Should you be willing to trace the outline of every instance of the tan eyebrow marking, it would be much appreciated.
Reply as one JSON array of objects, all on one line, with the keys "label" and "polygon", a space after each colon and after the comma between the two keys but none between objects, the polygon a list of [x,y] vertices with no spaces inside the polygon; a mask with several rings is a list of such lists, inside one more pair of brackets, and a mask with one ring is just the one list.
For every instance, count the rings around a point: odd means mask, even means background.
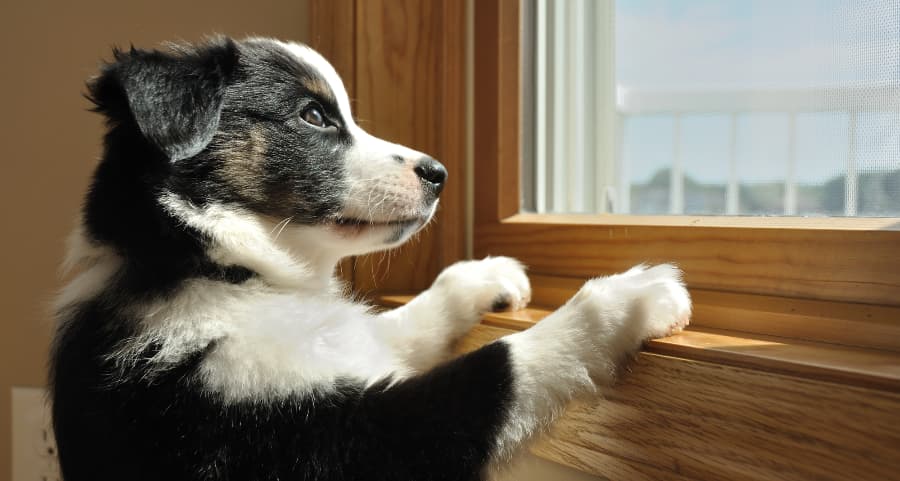
[{"label": "tan eyebrow marking", "polygon": [[316,96],[335,105],[336,105],[336,100],[335,96],[326,80],[316,75],[305,75],[300,78],[300,82],[304,88]]}]

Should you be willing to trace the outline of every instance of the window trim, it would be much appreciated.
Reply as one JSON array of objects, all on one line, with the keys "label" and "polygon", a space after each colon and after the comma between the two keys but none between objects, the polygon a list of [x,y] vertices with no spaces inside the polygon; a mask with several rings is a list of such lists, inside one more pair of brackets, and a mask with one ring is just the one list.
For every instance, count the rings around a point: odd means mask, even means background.
[{"label": "window trim", "polygon": [[[842,218],[730,217],[583,215],[520,214],[521,192],[521,45],[521,9],[520,0],[480,0],[474,3],[474,114],[475,181],[474,256],[511,255],[528,265],[532,275],[567,278],[584,278],[620,271],[640,262],[677,262],[683,269],[692,291],[736,293],[747,296],[748,302],[760,295],[783,299],[784,312],[790,312],[793,300],[802,299],[883,306],[900,307],[900,219]],[[855,318],[852,308],[847,315]]]},{"label": "window trim", "polygon": [[373,298],[380,292],[419,291],[427,288],[443,267],[466,257],[468,236],[466,176],[469,172],[465,161],[468,136],[466,113],[466,87],[467,1],[440,2],[422,1],[394,2],[386,0],[308,0],[308,43],[331,62],[343,80],[359,123],[373,135],[425,152],[439,159],[447,169],[451,180],[442,192],[440,205],[434,221],[411,241],[389,253],[381,252],[344,259],[339,266],[339,276],[361,296]]}]

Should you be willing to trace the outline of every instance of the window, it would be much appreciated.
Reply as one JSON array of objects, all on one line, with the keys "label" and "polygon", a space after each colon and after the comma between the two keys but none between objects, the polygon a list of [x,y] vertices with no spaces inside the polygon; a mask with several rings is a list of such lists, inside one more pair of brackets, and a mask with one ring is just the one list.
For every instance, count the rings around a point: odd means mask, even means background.
[{"label": "window", "polygon": [[[879,1],[840,3],[841,8],[869,8],[867,16],[852,21],[894,25],[859,41],[887,60],[857,83],[835,91],[815,84],[813,92],[795,93],[814,85],[812,80],[757,97],[765,82],[716,90],[698,83],[690,94],[668,95],[698,78],[668,79],[664,90],[642,93],[641,73],[620,63],[618,50],[587,47],[614,37],[623,9],[616,2],[474,1],[475,67],[475,255],[512,255],[527,263],[536,282],[562,283],[623,270],[638,262],[677,262],[684,270],[697,305],[696,324],[867,346],[876,344],[865,322],[864,306],[880,306],[895,314],[900,302],[900,218],[863,216],[897,215],[896,173],[898,168],[897,51],[898,9]],[[719,309],[724,300],[749,312],[762,304],[770,312],[788,315],[802,303],[813,310],[835,312],[852,323],[823,339],[809,323],[797,322],[789,333],[783,316],[758,316],[760,322],[723,319]],[[580,71],[563,87],[553,82],[559,53],[583,58],[593,51],[600,66],[562,69]],[[752,8],[757,13],[796,7],[773,2],[706,3],[709,9]],[[647,45],[687,43],[659,30],[645,28]],[[554,51],[553,35],[585,44]],[[685,6],[690,2],[643,2],[626,2],[629,8],[644,5]],[[877,202],[866,201],[872,182],[884,187]],[[846,184],[856,185],[855,208],[849,208]],[[584,118],[563,115],[565,106],[595,106],[575,110]],[[623,80],[636,79],[632,90],[616,88]],[[582,19],[569,28],[558,19]],[[847,161],[855,141],[857,163]],[[851,135],[852,113],[856,112],[856,135]],[[725,214],[776,214],[780,216],[734,216]],[[871,30],[860,28],[852,35],[865,36]],[[522,35],[542,28],[544,34]],[[542,91],[538,72],[545,77]],[[557,93],[564,103],[552,102]],[[865,84],[878,79],[881,86]]]},{"label": "window", "polygon": [[593,1],[524,0],[523,5],[523,209],[530,212],[650,214],[848,216],[900,216],[900,5],[891,0],[851,2],[812,0],[781,2],[766,0],[639,0]]}]

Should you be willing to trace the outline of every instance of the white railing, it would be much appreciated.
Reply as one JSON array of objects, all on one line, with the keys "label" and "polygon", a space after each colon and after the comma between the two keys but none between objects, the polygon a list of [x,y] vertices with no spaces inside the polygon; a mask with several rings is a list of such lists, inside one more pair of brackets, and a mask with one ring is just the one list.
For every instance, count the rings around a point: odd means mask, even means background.
[{"label": "white railing", "polygon": [[[628,117],[647,115],[667,115],[672,117],[672,164],[670,170],[668,210],[672,214],[683,214],[685,206],[685,177],[682,147],[682,119],[688,115],[711,114],[728,115],[730,124],[728,131],[728,176],[726,190],[725,215],[739,215],[738,141],[739,117],[757,113],[782,113],[787,116],[787,146],[784,185],[783,215],[796,215],[798,202],[796,125],[798,114],[821,112],[846,113],[848,121],[846,163],[844,171],[844,215],[855,216],[858,210],[858,164],[857,127],[860,115],[870,112],[900,112],[900,88],[894,85],[857,87],[785,89],[717,89],[698,91],[619,89],[615,90],[615,101],[604,106],[597,92],[587,93],[581,83],[570,92],[565,76],[572,74],[539,58],[536,68],[549,68],[550,81],[537,77],[533,130],[526,140],[533,139],[532,150],[525,148],[526,157],[532,155],[534,197],[525,200],[538,212],[631,213],[631,185],[622,154]],[[612,111],[613,120],[604,122],[605,109]],[[553,85],[554,91],[539,93],[548,83]],[[612,142],[603,140],[605,133],[615,133]]]},{"label": "white railing", "polygon": [[[739,187],[737,172],[737,140],[739,115],[755,113],[784,113],[788,120],[787,163],[784,184],[784,215],[795,215],[797,211],[797,184],[795,179],[797,163],[796,128],[797,115],[801,113],[826,112],[842,112],[848,115],[848,124],[844,198],[844,215],[857,216],[858,190],[857,124],[860,113],[885,111],[894,112],[900,111],[900,88],[890,85],[879,86],[827,88],[678,91],[619,89],[616,96],[616,109],[619,121],[616,163],[621,172],[622,154],[621,144],[624,137],[624,119],[629,116],[659,114],[671,115],[673,119],[673,163],[671,167],[669,214],[684,214],[684,176],[681,152],[681,120],[684,115],[711,114],[725,114],[730,116],[728,148],[729,177],[726,192],[726,215],[739,214]],[[616,212],[630,213],[630,182],[620,175],[616,187]]]}]

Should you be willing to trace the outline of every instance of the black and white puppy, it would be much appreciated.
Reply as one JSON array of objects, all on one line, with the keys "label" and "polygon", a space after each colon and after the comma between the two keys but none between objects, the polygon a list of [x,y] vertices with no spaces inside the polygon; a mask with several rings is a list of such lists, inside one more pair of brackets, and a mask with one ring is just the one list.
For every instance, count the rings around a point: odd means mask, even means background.
[{"label": "black and white puppy", "polygon": [[237,42],[223,38],[200,45],[119,52],[89,87],[92,100],[109,121],[104,155],[96,170],[70,250],[70,261],[82,270],[60,295],[51,377],[54,422],[63,476],[67,481],[256,480],[480,480],[487,467],[501,463],[555,418],[572,397],[611,383],[618,367],[646,340],[680,329],[689,320],[690,300],[676,268],[663,265],[590,281],[566,305],[531,329],[502,339],[467,355],[448,361],[449,346],[500,299],[516,309],[530,300],[530,284],[519,262],[500,257],[458,263],[445,270],[428,290],[404,307],[379,314],[344,297],[332,273],[340,258],[401,245],[432,218],[447,174],[441,163],[423,154],[373,137],[354,124],[347,95],[334,69],[319,55],[303,45],[257,38]]}]

